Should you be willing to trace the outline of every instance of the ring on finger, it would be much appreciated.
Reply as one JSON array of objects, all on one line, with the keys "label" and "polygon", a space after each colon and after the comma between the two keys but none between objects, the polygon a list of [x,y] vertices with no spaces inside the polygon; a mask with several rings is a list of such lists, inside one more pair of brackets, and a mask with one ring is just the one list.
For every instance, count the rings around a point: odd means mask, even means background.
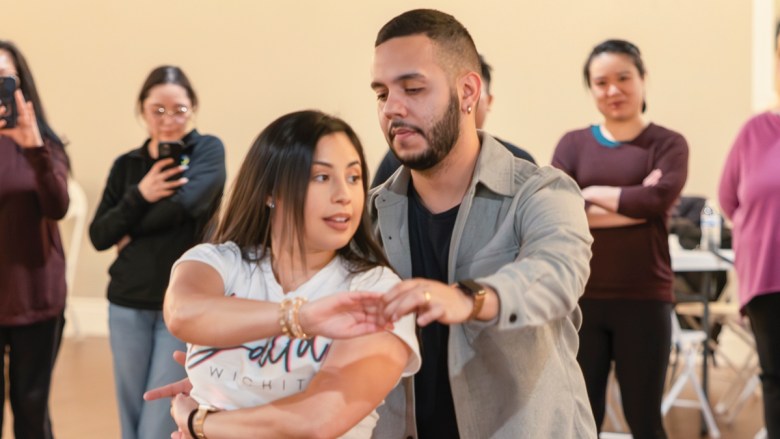
[{"label": "ring on finger", "polygon": [[426,290],[423,293],[424,298],[426,306],[427,305],[429,305],[431,301],[431,295],[430,291]]}]

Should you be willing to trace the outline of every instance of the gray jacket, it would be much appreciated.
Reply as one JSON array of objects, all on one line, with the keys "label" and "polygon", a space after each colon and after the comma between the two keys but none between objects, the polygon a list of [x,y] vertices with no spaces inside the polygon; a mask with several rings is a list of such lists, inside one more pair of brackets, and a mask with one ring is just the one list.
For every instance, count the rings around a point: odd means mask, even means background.
[{"label": "gray jacket", "polygon": [[[448,366],[459,431],[463,438],[519,438],[540,439],[596,438],[596,428],[587,397],[583,376],[576,360],[581,313],[577,303],[589,274],[590,246],[592,241],[583,207],[584,201],[576,184],[561,171],[548,167],[541,168],[516,158],[489,135],[480,132],[482,147],[471,184],[461,204],[452,234],[448,268],[450,283],[469,278],[492,287],[500,298],[500,313],[494,321],[451,325],[448,346]],[[409,169],[402,167],[387,181],[371,192],[369,208],[376,230],[391,263],[403,279],[411,277],[407,190],[410,179]],[[393,390],[379,410],[380,419],[372,437],[392,439],[416,437],[412,379],[405,379]]]}]

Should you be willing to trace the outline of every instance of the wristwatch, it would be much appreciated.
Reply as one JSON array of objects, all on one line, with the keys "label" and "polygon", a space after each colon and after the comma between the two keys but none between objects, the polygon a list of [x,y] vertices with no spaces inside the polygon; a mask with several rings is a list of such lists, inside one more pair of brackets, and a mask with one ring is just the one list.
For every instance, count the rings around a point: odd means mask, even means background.
[{"label": "wristwatch", "polygon": [[197,411],[194,415],[192,425],[192,429],[196,439],[206,439],[204,431],[204,423],[206,418],[208,414],[216,411],[216,409],[210,406],[206,405],[199,405]]},{"label": "wristwatch", "polygon": [[483,286],[471,279],[466,279],[458,282],[456,286],[467,295],[473,297],[474,301],[472,310],[467,320],[468,321],[475,319],[480,312],[483,306],[487,291],[484,286]]}]

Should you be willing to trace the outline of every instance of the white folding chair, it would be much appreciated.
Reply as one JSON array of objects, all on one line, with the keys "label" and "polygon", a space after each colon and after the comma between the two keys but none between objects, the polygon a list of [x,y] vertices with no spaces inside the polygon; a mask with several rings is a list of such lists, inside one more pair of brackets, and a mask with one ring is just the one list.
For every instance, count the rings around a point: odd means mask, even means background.
[{"label": "white folding chair", "polygon": [[73,292],[77,265],[86,224],[87,208],[87,198],[82,186],[73,179],[69,179],[68,184],[68,191],[70,202],[68,211],[62,221],[71,223],[71,227],[65,256],[66,258],[66,276],[67,292],[66,309],[67,319],[73,323],[74,331],[74,336],[78,339],[81,335],[80,326],[76,312],[70,302]]},{"label": "white folding chair", "polygon": [[[703,330],[682,330],[676,315],[672,311],[672,343],[676,346],[678,354],[677,361],[684,362],[680,371],[662,402],[661,412],[665,416],[672,406],[700,408],[705,420],[709,434],[713,438],[720,438],[720,432],[714,418],[709,401],[704,392],[696,371],[696,360],[701,354],[702,345],[707,342],[708,336]],[[684,400],[679,397],[686,383],[690,383],[697,396],[697,400]]]},{"label": "white folding chair", "polygon": [[[725,423],[731,424],[750,396],[756,393],[759,381],[758,376],[760,372],[754,339],[749,325],[742,317],[739,310],[739,304],[730,300],[730,295],[724,293],[725,300],[719,300],[709,304],[710,327],[716,323],[720,324],[745,345],[748,353],[739,358],[733,358],[734,352],[730,355],[716,343],[712,340],[708,341],[713,356],[721,364],[725,364],[733,371],[734,375],[730,384],[715,405],[715,412],[725,416]],[[690,302],[677,304],[676,309],[677,314],[683,317],[692,326],[698,328],[698,322],[693,318],[701,318],[703,313],[703,307],[701,303]]]},{"label": "white folding chair", "polygon": [[731,424],[750,397],[758,394],[760,387],[760,368],[754,342],[750,336],[749,343],[745,338],[739,337],[747,342],[751,349],[745,358],[741,367],[732,367],[735,371],[735,376],[733,377],[729,386],[715,406],[716,413],[726,415],[726,423]]}]

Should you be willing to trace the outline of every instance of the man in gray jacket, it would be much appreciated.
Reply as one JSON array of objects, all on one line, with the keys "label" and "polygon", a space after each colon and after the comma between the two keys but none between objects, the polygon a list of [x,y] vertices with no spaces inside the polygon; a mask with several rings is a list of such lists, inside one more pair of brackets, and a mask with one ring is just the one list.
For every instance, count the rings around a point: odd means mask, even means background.
[{"label": "man in gray jacket", "polygon": [[421,331],[422,371],[412,380],[405,380],[388,396],[373,436],[380,438],[596,438],[596,430],[576,356],[581,315],[577,303],[588,277],[591,241],[581,196],[575,183],[560,171],[519,160],[488,135],[476,129],[475,112],[482,88],[477,51],[468,31],[451,16],[434,10],[413,10],[394,18],[379,31],[375,45],[372,87],[376,93],[380,125],[389,144],[404,166],[371,193],[369,208],[389,260],[404,280],[384,296],[384,318],[392,321],[415,311]]}]

